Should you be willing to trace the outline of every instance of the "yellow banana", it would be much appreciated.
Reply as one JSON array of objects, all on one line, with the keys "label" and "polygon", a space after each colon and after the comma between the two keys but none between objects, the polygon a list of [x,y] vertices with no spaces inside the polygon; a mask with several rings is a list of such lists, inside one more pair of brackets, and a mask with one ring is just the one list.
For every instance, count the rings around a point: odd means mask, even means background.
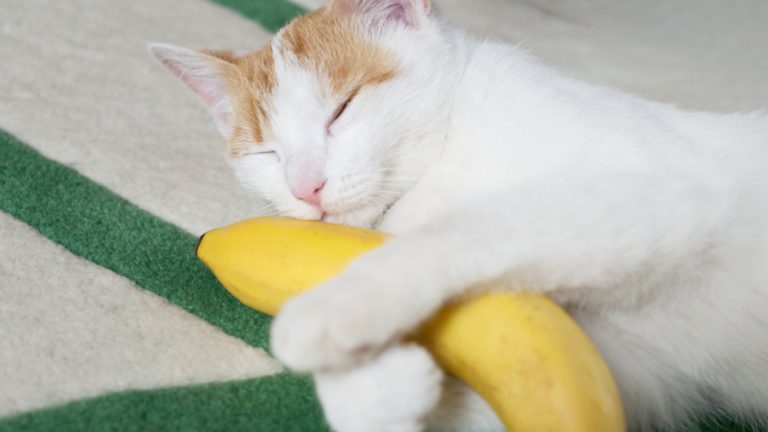
[{"label": "yellow banana", "polygon": [[[542,431],[563,432],[610,432],[626,430],[618,393],[609,370],[587,336],[559,306],[544,296],[513,293],[494,293],[448,306],[416,332],[415,339],[426,347],[445,370],[470,385],[489,402],[510,432]],[[287,299],[339,274],[352,259],[381,245],[388,236],[382,233],[328,224],[279,218],[261,218],[248,220],[211,231],[201,238],[197,254],[231,293],[246,305],[273,316]]]}]

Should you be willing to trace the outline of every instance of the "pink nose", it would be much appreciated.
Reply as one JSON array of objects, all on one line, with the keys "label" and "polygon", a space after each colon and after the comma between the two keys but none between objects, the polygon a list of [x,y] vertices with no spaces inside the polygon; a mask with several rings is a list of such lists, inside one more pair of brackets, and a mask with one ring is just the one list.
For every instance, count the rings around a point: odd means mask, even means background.
[{"label": "pink nose", "polygon": [[315,180],[303,182],[293,191],[293,195],[298,199],[303,201],[315,207],[320,208],[321,204],[320,194],[326,182],[324,178],[320,180]]}]

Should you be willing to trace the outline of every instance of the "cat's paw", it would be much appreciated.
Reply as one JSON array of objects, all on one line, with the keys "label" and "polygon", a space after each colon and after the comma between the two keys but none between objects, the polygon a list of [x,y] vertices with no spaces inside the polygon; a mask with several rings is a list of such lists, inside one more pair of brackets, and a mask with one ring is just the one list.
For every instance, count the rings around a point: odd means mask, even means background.
[{"label": "cat's paw", "polygon": [[427,429],[432,432],[504,432],[506,428],[489,404],[482,397],[466,384],[455,378],[448,376],[444,380],[441,392],[441,399],[435,409],[430,412],[425,421]]},{"label": "cat's paw", "polygon": [[440,398],[443,374],[423,348],[412,345],[392,347],[370,362],[348,371],[315,374],[318,394],[328,422],[336,432],[417,432],[423,430],[425,418],[436,406]]},{"label": "cat's paw", "polygon": [[409,330],[413,323],[414,315],[410,313],[413,302],[406,296],[401,299],[396,286],[388,286],[368,277],[356,276],[357,273],[343,275],[286,303],[273,322],[271,334],[272,351],[277,358],[292,369],[303,371],[321,371],[346,368],[369,359],[401,332]]}]

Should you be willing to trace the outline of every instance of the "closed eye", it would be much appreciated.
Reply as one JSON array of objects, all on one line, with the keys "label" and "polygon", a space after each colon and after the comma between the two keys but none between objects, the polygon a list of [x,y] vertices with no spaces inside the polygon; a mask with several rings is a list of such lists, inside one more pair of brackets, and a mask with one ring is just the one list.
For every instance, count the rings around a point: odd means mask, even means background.
[{"label": "closed eye", "polygon": [[326,126],[326,132],[330,134],[330,127],[341,117],[348,107],[356,95],[358,90],[353,91],[349,97],[339,106],[331,117]]},{"label": "closed eye", "polygon": [[273,156],[277,156],[277,152],[273,150],[263,150],[259,151],[250,151],[244,154],[244,156],[266,156],[270,155]]}]

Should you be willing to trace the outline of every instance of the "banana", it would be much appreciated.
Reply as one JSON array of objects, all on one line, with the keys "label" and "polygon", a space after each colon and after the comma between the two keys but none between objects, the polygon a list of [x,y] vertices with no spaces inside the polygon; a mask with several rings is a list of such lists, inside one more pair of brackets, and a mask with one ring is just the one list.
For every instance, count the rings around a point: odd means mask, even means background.
[{"label": "banana", "polygon": [[[413,338],[427,348],[446,371],[467,383],[486,399],[510,432],[619,432],[625,430],[625,421],[617,389],[608,368],[587,336],[562,308],[544,296],[518,293],[491,293],[445,307],[413,334]],[[356,257],[384,243],[387,234],[336,225],[281,218],[256,218],[211,231],[202,237],[197,250],[198,257],[210,268],[228,291],[246,305],[273,316],[286,300],[338,274]]]}]

